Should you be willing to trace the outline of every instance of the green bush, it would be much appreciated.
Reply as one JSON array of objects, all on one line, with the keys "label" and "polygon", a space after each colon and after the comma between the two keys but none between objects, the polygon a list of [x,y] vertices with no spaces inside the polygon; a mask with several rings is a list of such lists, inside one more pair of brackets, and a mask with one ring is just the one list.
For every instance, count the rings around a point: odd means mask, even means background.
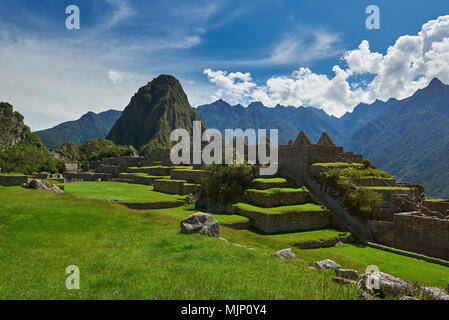
[{"label": "green bush", "polygon": [[371,161],[367,159],[363,159],[365,160],[362,160],[362,164],[365,169],[368,168],[372,167],[371,166]]},{"label": "green bush", "polygon": [[72,141],[68,141],[61,145],[57,151],[59,153],[69,160],[69,161],[74,162],[76,163],[80,161],[80,151],[78,147]]},{"label": "green bush", "polygon": [[134,156],[138,153],[135,148],[131,146],[123,146],[115,145],[112,141],[105,139],[93,139],[88,141],[79,147],[81,162],[86,162],[99,160],[103,158],[115,157],[128,156]]},{"label": "green bush", "polygon": [[366,189],[358,188],[346,194],[344,202],[345,209],[352,214],[358,216],[361,220],[375,219],[381,210],[382,199],[382,195],[376,192]]},{"label": "green bush", "polygon": [[254,178],[253,168],[246,165],[218,165],[214,164],[207,167],[208,177],[205,184],[205,191],[207,196],[215,202],[225,204],[237,202],[245,190],[251,188],[251,183]]},{"label": "green bush", "polygon": [[31,174],[34,172],[44,172],[42,171],[53,173],[60,171],[61,167],[60,161],[56,160],[41,142],[38,136],[28,131],[25,139],[14,145],[7,148],[4,152],[0,152],[0,167],[2,168],[2,172],[14,172],[26,174]]}]

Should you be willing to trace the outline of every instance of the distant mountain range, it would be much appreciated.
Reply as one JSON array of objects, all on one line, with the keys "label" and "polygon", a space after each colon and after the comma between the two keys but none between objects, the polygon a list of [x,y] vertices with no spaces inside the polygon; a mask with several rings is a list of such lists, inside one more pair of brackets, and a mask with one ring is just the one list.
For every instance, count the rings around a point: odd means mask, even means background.
[{"label": "distant mountain range", "polygon": [[443,84],[439,79],[434,79],[426,88],[419,90],[412,96],[392,104],[383,113],[354,132],[346,139],[344,145],[347,150],[362,153],[377,166],[394,175],[401,180],[424,184],[430,194],[449,198],[449,86]]},{"label": "distant mountain range", "polygon": [[222,100],[195,109],[191,107],[178,80],[171,76],[162,75],[140,89],[134,96],[122,114],[118,111],[109,111],[99,114],[88,113],[79,120],[65,123],[51,129],[37,132],[47,147],[54,149],[69,139],[79,145],[89,139],[106,137],[118,144],[129,145],[151,152],[153,148],[170,145],[169,134],[174,128],[182,128],[192,131],[192,121],[204,119],[205,124],[210,128],[218,129],[224,133],[224,129],[279,129],[279,144],[286,144],[291,139],[295,139],[299,131],[305,130],[316,143],[323,132],[329,132],[336,142],[347,150],[363,154],[377,166],[403,181],[424,184],[429,194],[449,198],[449,87],[435,78],[426,88],[419,90],[412,96],[403,100],[376,101],[371,104],[360,104],[351,112],[340,118],[333,117],[316,108],[281,106],[270,108],[259,102],[251,103],[247,108],[240,105],[231,105]]},{"label": "distant mountain range", "polygon": [[256,129],[261,128],[279,130],[279,144],[286,144],[289,139],[295,139],[299,131],[305,130],[316,143],[322,132],[329,132],[338,145],[342,145],[346,150],[361,153],[375,165],[393,175],[399,180],[424,184],[429,194],[449,198],[449,86],[435,78],[426,88],[419,90],[412,96],[403,100],[376,101],[370,105],[361,103],[351,112],[340,118],[333,117],[316,108],[292,107],[277,106],[273,108],[264,107],[261,103],[252,103],[246,108],[240,105],[232,106],[222,100],[198,107],[197,111],[202,116],[209,128],[215,128],[222,131],[226,128]]},{"label": "distant mountain range", "polygon": [[35,132],[40,138],[46,147],[53,150],[58,149],[61,145],[67,141],[71,141],[78,145],[82,144],[89,140],[97,138],[104,138],[110,131],[117,119],[121,116],[122,112],[115,110],[110,110],[96,114],[91,111],[83,115],[80,119],[62,123],[52,128]]},{"label": "distant mountain range", "polygon": [[265,107],[261,102],[255,102],[246,107],[239,105],[232,106],[221,99],[211,104],[197,107],[197,112],[202,116],[209,128],[214,128],[219,130],[224,134],[225,129],[232,129],[241,128],[243,131],[249,128],[260,129],[279,129],[279,144],[287,144],[290,139],[295,140],[299,132],[305,130],[315,143],[323,132],[329,132],[337,143],[343,145],[347,136],[355,131],[384,112],[390,106],[398,100],[391,99],[387,102],[377,101],[370,105],[364,104],[360,104],[354,109],[352,113],[346,113],[343,117],[339,118],[326,114],[323,110],[310,107],[300,107],[284,106],[278,105],[273,108]]}]

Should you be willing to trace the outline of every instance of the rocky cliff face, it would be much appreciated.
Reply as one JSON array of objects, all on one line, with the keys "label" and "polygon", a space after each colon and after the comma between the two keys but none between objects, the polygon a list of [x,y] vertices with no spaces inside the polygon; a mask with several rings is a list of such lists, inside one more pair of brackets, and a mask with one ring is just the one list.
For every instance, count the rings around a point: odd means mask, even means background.
[{"label": "rocky cliff face", "polygon": [[23,140],[30,131],[28,127],[24,125],[23,119],[24,120],[23,116],[19,113],[13,111],[13,107],[8,103],[0,102],[0,151],[4,151],[8,147],[16,144]]},{"label": "rocky cliff face", "polygon": [[161,75],[153,80],[145,86],[139,89],[123,112],[121,117],[116,121],[107,138],[120,145],[131,145],[138,149],[141,149],[141,153],[145,154],[157,149],[165,149],[171,147],[170,135],[173,130],[180,128],[185,129],[192,133],[193,125],[193,121],[201,121],[204,129],[205,125],[200,115],[191,107],[179,81],[172,76],[166,75]]}]

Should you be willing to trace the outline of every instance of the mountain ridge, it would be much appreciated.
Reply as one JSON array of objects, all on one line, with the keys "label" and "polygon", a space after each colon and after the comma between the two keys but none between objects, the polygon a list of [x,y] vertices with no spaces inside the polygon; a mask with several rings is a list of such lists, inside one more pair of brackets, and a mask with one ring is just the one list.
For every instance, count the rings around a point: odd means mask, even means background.
[{"label": "mountain ridge", "polygon": [[99,138],[104,138],[109,132],[115,122],[121,115],[121,111],[111,109],[98,113],[90,111],[80,117],[79,119],[62,123],[49,129],[34,132],[39,136],[46,147],[50,149],[56,150],[63,144],[68,141],[72,141],[77,145],[81,145],[89,140]]}]

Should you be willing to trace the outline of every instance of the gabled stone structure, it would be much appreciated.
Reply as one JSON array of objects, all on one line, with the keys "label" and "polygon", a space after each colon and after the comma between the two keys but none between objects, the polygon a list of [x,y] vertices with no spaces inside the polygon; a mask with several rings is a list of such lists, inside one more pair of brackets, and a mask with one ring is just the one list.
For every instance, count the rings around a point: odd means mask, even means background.
[{"label": "gabled stone structure", "polygon": [[313,143],[311,139],[305,131],[301,131],[298,136],[294,144],[295,145],[297,146],[312,145]]},{"label": "gabled stone structure", "polygon": [[351,163],[361,163],[363,159],[363,155],[350,152],[344,152],[343,147],[337,146],[331,137],[328,133],[323,133],[318,144],[314,144],[305,131],[301,131],[298,136],[294,144],[283,145],[279,147],[279,166],[282,175],[289,177],[298,181],[306,181],[309,166],[314,163],[342,162]]},{"label": "gabled stone structure", "polygon": [[318,142],[319,145],[338,146],[336,144],[328,132],[324,132],[320,138]]}]

